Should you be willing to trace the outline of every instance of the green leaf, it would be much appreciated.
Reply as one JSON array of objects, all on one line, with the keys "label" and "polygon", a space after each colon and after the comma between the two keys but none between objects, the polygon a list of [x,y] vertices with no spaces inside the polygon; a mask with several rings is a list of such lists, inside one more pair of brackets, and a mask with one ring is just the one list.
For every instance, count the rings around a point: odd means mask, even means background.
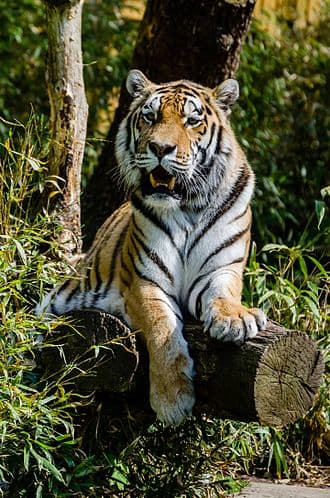
[{"label": "green leaf", "polygon": [[36,159],[29,157],[26,158],[28,162],[34,171],[39,171],[41,169],[40,164],[40,162]]},{"label": "green leaf", "polygon": [[300,255],[298,259],[300,268],[305,279],[307,280],[308,276],[307,266],[305,261],[303,257],[301,256]]},{"label": "green leaf", "polygon": [[51,395],[45,398],[40,401],[40,405],[45,405],[49,403],[49,402],[54,400],[58,398],[54,395]]},{"label": "green leaf", "polygon": [[37,488],[36,494],[36,498],[42,498],[42,492],[43,488],[42,484],[39,484]]},{"label": "green leaf", "polygon": [[286,245],[281,244],[269,243],[271,244],[267,244],[262,248],[262,252],[265,252],[270,251],[268,252],[276,251],[280,251],[284,249],[286,250],[288,249]]},{"label": "green leaf", "polygon": [[307,295],[303,295],[303,298],[306,303],[309,307],[314,316],[318,318],[320,317],[320,314],[319,309],[315,302],[309,297]]},{"label": "green leaf", "polygon": [[315,210],[318,221],[318,229],[320,229],[320,227],[324,218],[326,210],[326,205],[324,201],[315,200]]},{"label": "green leaf", "polygon": [[326,270],[322,265],[317,259],[310,255],[306,256],[312,261],[319,270],[324,277],[328,277],[328,274]]},{"label": "green leaf", "polygon": [[60,482],[65,483],[61,473],[52,462],[36,452],[32,446],[31,447],[31,452],[32,454],[35,458],[37,462],[40,469],[44,469],[48,471]]},{"label": "green leaf", "polygon": [[117,468],[115,468],[112,473],[111,478],[112,479],[115,481],[118,488],[119,489],[124,489],[124,486],[120,486],[123,485],[128,485],[129,483],[129,481],[125,475]]},{"label": "green leaf", "polygon": [[15,244],[20,257],[24,265],[28,264],[27,263],[27,259],[26,254],[24,250],[22,245],[21,244],[18,240],[14,239],[14,242]]},{"label": "green leaf", "polygon": [[24,469],[25,467],[26,471],[29,471],[30,452],[31,447],[29,446],[31,445],[26,445],[24,448],[23,453]]}]

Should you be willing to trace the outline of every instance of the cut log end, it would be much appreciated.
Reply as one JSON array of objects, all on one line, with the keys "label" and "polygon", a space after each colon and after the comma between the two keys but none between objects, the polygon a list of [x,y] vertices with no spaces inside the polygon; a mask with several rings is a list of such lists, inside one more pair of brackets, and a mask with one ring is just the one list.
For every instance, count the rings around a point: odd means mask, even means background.
[{"label": "cut log end", "polygon": [[[306,334],[287,330],[269,321],[266,330],[247,342],[241,347],[221,344],[204,333],[201,324],[195,322],[186,324],[185,334],[197,373],[195,380],[196,396],[196,411],[246,421],[258,421],[261,425],[280,426],[293,422],[308,412],[312,405],[319,388],[324,367],[323,359],[315,344]],[[75,388],[84,393],[96,391],[118,393],[130,391],[130,399],[134,399],[134,392],[138,398],[148,390],[147,372],[148,368],[145,352],[142,346],[136,343],[136,337],[120,320],[107,313],[93,310],[71,312],[70,318],[75,324],[76,331],[70,326],[62,326],[56,337],[51,339],[51,344],[57,343],[58,347],[43,347],[42,359],[47,368],[53,373],[65,365],[71,364],[70,382],[75,383]]]},{"label": "cut log end", "polygon": [[254,386],[254,392],[256,411],[260,422],[265,425],[284,425],[295,421],[309,410],[318,391],[324,366],[321,355],[313,341],[305,334],[298,332],[291,332],[281,335],[265,349],[258,366]]}]

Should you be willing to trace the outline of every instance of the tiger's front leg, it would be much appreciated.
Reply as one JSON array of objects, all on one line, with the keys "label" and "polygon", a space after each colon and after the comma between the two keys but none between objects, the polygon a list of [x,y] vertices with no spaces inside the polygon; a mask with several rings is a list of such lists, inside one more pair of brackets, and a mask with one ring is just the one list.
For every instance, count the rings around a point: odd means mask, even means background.
[{"label": "tiger's front leg", "polygon": [[204,292],[200,297],[199,307],[201,308],[201,318],[204,323],[205,330],[209,332],[211,336],[225,342],[232,342],[238,345],[242,344],[247,340],[256,336],[258,332],[265,329],[267,320],[263,311],[257,308],[247,308],[241,304],[242,284],[242,276],[243,268],[239,265],[233,265],[222,268],[217,275],[209,284]]},{"label": "tiger's front leg", "polygon": [[189,355],[187,343],[183,337],[182,332],[183,324],[181,312],[175,301],[158,287],[148,281],[141,279],[137,279],[125,296],[126,308],[131,321],[132,329],[141,331],[149,353],[150,403],[158,418],[166,424],[178,425],[185,416],[190,415],[195,401],[193,382],[193,361]]}]

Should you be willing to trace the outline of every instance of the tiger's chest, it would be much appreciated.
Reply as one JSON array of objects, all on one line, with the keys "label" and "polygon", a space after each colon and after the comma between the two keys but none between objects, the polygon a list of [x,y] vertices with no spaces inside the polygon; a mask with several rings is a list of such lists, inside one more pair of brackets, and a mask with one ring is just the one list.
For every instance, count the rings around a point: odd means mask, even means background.
[{"label": "tiger's chest", "polygon": [[232,236],[233,228],[228,225],[226,219],[212,221],[212,211],[193,216],[183,212],[171,213],[171,217],[165,214],[156,218],[149,217],[133,209],[131,222],[123,249],[123,257],[124,263],[133,274],[160,285],[165,292],[176,295],[183,303],[187,301],[189,289],[192,283],[198,275],[209,267],[221,265],[221,255],[217,254],[217,248],[226,242],[227,238]]}]

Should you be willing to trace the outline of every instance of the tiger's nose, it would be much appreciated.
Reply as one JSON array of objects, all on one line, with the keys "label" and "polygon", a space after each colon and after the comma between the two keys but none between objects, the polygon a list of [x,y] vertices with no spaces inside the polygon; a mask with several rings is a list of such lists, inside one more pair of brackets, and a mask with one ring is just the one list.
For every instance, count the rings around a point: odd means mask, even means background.
[{"label": "tiger's nose", "polygon": [[176,147],[175,145],[163,144],[162,144],[155,142],[149,142],[149,147],[152,153],[156,155],[156,157],[160,159],[174,151]]}]

